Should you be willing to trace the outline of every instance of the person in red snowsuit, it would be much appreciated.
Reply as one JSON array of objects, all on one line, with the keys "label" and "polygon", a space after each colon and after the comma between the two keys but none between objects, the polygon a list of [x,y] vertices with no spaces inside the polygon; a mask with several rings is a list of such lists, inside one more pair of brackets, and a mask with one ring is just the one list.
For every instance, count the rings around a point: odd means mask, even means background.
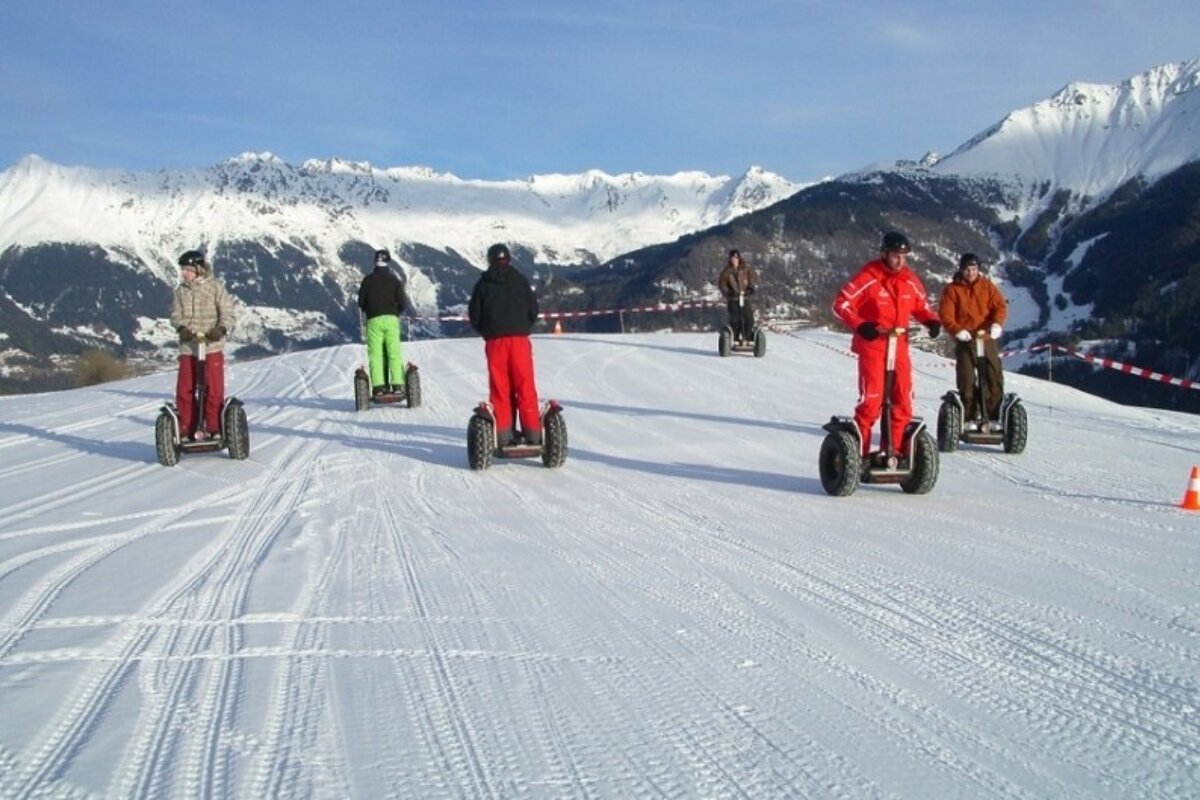
[{"label": "person in red snowsuit", "polygon": [[513,415],[518,414],[525,443],[540,446],[542,438],[530,334],[540,312],[536,295],[526,277],[511,264],[511,255],[506,245],[499,243],[491,246],[487,253],[488,267],[474,286],[469,305],[469,322],[484,339],[489,379],[489,399],[493,407],[499,447],[513,445]]},{"label": "person in red snowsuit", "polygon": [[[926,327],[930,336],[936,338],[941,330],[940,318],[930,307],[923,284],[907,264],[907,256],[911,249],[907,237],[895,231],[884,234],[880,249],[880,257],[867,263],[838,292],[833,305],[833,313],[854,332],[851,349],[858,357],[859,398],[854,417],[862,437],[863,454],[870,453],[871,430],[881,414],[885,381],[887,337],[889,330],[908,327],[911,316]],[[891,442],[897,450],[902,451],[904,430],[911,420],[913,387],[907,337],[902,335],[897,343],[895,373],[891,396],[892,410]]]}]

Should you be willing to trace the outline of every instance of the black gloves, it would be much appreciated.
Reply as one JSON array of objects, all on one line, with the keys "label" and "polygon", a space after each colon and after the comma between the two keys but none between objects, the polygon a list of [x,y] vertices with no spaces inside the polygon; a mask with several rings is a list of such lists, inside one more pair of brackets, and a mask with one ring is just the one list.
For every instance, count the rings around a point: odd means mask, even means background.
[{"label": "black gloves", "polygon": [[877,339],[880,333],[878,323],[867,321],[860,324],[856,329],[856,333],[864,339],[870,341]]},{"label": "black gloves", "polygon": [[211,341],[215,341],[225,338],[227,331],[222,325],[217,325],[210,329],[206,335],[207,340]]},{"label": "black gloves", "polygon": [[195,336],[194,332],[185,326],[180,326],[177,330],[181,342],[188,342],[194,340]]},{"label": "black gloves", "polygon": [[926,326],[930,338],[937,338],[942,330],[942,326],[940,322],[936,321],[928,322]]}]

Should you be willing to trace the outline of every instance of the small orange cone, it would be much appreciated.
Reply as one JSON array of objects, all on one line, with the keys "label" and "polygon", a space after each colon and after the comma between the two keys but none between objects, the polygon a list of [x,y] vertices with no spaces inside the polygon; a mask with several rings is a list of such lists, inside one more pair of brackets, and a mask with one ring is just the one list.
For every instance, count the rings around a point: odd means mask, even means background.
[{"label": "small orange cone", "polygon": [[1200,467],[1193,466],[1186,492],[1182,501],[1180,507],[1186,510],[1196,511],[1200,511]]},{"label": "small orange cone", "polygon": [[553,330],[553,335],[562,335],[562,330],[561,319],[556,319],[555,324]]}]

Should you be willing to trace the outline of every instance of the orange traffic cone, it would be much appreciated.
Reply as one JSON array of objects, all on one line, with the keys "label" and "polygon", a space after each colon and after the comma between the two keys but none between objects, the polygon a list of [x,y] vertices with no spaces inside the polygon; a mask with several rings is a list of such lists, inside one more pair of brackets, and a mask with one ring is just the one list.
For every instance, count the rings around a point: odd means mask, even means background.
[{"label": "orange traffic cone", "polygon": [[1186,492],[1182,501],[1180,507],[1186,510],[1196,511],[1200,511],[1200,467],[1193,466]]},{"label": "orange traffic cone", "polygon": [[562,330],[561,319],[556,319],[555,324],[553,330],[553,335],[562,335]]}]

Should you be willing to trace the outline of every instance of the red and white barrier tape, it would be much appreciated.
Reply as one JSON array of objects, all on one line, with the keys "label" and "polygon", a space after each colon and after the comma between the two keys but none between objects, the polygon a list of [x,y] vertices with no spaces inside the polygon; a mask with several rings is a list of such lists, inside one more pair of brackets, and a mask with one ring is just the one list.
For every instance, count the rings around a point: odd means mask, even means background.
[{"label": "red and white barrier tape", "polygon": [[1093,364],[1157,382],[1194,390],[1200,390],[1200,381],[1178,378],[1151,370],[1123,363],[1110,358],[1094,356],[1080,352],[1072,348],[1054,344],[1046,344],[1029,348],[1027,352],[1037,352],[1042,350],[1049,349],[1067,354]]},{"label": "red and white barrier tape", "polygon": [[[709,300],[690,300],[673,303],[661,303],[638,307],[603,309],[592,309],[580,311],[546,312],[539,314],[539,319],[552,320],[601,316],[626,313],[665,311],[673,311],[682,309],[720,306],[721,302]],[[443,321],[468,321],[468,317],[464,315],[449,315],[432,317],[419,317],[415,319]]]}]

